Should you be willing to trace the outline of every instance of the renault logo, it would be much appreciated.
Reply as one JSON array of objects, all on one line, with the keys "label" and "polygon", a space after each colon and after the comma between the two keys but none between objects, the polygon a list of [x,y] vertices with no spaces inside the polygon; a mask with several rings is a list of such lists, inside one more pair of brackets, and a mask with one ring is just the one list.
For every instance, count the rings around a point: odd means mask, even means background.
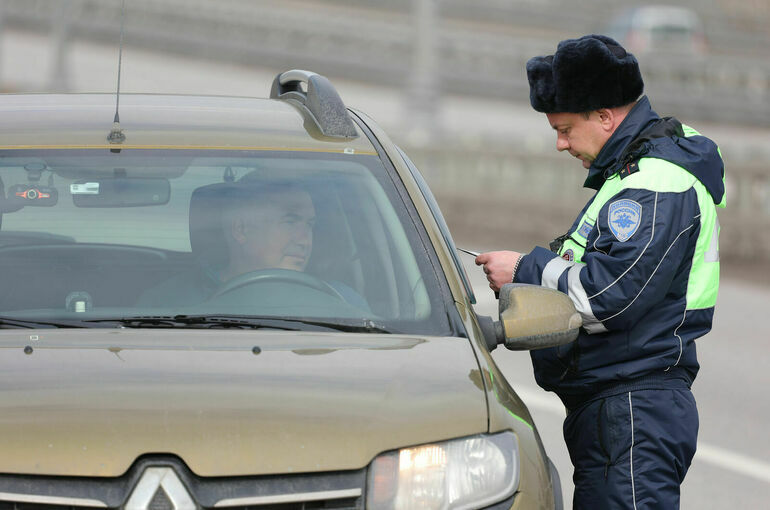
[{"label": "renault logo", "polygon": [[193,510],[197,508],[190,495],[173,469],[166,467],[152,467],[145,470],[125,506],[125,510]]}]

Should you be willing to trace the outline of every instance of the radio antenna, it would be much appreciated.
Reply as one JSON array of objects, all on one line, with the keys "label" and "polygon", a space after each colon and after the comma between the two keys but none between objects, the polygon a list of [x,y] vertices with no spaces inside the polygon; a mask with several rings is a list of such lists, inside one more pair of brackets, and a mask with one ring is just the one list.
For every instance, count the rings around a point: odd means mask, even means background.
[{"label": "radio antenna", "polygon": [[117,82],[116,107],[112,128],[107,138],[108,142],[112,144],[121,144],[126,138],[120,126],[119,113],[119,107],[120,87],[121,75],[122,55],[124,31],[125,7],[125,0],[122,0],[121,9],[121,24],[119,48],[119,56]]}]

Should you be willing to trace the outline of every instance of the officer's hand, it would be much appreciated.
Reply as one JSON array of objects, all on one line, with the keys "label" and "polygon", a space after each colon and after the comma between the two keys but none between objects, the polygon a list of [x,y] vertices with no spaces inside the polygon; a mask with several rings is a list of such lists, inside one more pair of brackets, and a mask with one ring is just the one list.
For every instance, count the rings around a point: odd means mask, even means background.
[{"label": "officer's hand", "polygon": [[523,254],[513,251],[495,251],[480,254],[475,260],[476,265],[483,265],[483,269],[487,276],[489,283],[489,287],[497,293],[504,284],[511,283],[513,270],[516,263]]}]

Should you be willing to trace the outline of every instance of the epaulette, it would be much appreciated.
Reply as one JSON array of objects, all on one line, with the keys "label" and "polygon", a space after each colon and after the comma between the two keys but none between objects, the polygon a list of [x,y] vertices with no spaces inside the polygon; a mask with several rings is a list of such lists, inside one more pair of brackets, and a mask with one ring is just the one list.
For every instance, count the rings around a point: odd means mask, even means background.
[{"label": "epaulette", "polygon": [[638,162],[634,161],[625,165],[618,173],[621,179],[623,179],[636,172],[640,170],[639,169]]}]

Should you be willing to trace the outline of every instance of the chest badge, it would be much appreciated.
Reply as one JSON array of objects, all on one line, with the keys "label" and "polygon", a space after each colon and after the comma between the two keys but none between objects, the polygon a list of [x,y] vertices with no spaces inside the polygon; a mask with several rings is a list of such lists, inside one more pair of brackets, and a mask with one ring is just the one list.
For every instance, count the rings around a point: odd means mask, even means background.
[{"label": "chest badge", "polygon": [[609,207],[608,218],[609,227],[614,236],[621,242],[624,242],[631,238],[638,229],[641,221],[642,207],[639,203],[629,199],[623,199],[611,203]]}]

